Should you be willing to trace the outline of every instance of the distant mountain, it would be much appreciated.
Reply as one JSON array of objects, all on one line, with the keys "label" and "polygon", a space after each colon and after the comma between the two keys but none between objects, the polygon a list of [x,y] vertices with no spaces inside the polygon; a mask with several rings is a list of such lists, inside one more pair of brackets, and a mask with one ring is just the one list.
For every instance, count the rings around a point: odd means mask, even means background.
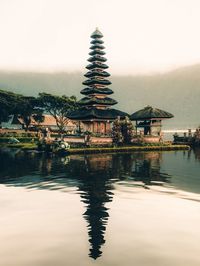
[{"label": "distant mountain", "polygon": [[[164,122],[165,128],[174,128],[179,129],[186,128],[194,128],[200,125],[200,64],[181,68],[162,74],[131,76],[111,76],[112,85],[111,87],[115,92],[113,96],[118,102],[116,107],[131,114],[147,105],[151,105],[168,111],[174,114],[175,118],[169,120]],[[82,73],[78,72],[72,73],[58,72],[60,73],[40,73],[18,72],[12,72],[0,71],[0,89],[10,90],[14,92],[21,93],[27,95],[32,95],[36,96],[39,92],[47,92],[60,95],[74,95],[81,99],[80,91],[83,87],[82,82],[85,79]]]}]

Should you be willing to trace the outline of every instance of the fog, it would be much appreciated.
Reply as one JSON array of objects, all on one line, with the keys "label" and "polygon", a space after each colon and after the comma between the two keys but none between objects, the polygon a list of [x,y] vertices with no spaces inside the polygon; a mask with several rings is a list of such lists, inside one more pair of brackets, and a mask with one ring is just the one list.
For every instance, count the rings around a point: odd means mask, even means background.
[{"label": "fog", "polygon": [[[173,113],[175,117],[174,118],[164,122],[165,128],[170,128],[184,129],[197,127],[200,123],[199,115],[200,111],[200,106],[199,102],[200,96],[200,65],[194,65],[192,66],[184,67],[168,72],[162,74],[146,75],[125,76],[121,75],[112,75],[110,79],[112,83],[111,87],[115,93],[111,96],[119,102],[114,108],[117,108],[130,114],[142,108],[147,105],[151,105]],[[82,72],[60,72],[48,73],[26,72],[0,71],[0,89],[4,89],[27,95],[32,95],[36,96],[40,92],[46,92],[54,94],[62,95],[64,94],[69,96],[74,95],[79,99],[84,96],[80,94],[80,90],[85,87],[80,83],[85,79]]]}]

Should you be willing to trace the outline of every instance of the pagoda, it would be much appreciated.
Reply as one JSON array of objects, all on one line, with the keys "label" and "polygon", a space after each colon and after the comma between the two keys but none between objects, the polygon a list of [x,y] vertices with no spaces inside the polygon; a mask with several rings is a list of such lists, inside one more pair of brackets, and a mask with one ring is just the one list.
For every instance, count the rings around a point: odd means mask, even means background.
[{"label": "pagoda", "polygon": [[111,108],[109,108],[118,102],[108,96],[114,93],[110,88],[106,87],[112,83],[107,79],[110,75],[106,70],[109,67],[104,63],[108,60],[104,57],[105,53],[103,43],[104,43],[102,39],[103,37],[102,33],[97,29],[92,33],[91,38],[91,49],[89,60],[89,65],[85,66],[88,71],[84,76],[87,78],[82,84],[88,87],[81,90],[81,94],[86,96],[79,101],[80,109],[69,113],[68,117],[73,120],[77,120],[81,122],[84,132],[88,131],[93,133],[108,134],[111,132],[111,125],[112,121],[119,117],[124,118],[127,114],[118,110]]}]

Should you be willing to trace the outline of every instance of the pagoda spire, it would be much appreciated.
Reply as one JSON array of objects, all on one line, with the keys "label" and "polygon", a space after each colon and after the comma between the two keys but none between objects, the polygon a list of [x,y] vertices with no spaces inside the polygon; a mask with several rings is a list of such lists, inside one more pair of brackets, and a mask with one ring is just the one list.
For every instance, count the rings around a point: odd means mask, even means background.
[{"label": "pagoda spire", "polygon": [[108,71],[108,65],[106,64],[107,60],[105,56],[105,50],[103,38],[103,35],[97,27],[94,32],[90,35],[91,39],[90,44],[91,44],[88,61],[89,63],[86,67],[87,71],[85,74],[86,80],[82,84],[87,86],[81,90],[81,94],[85,95],[79,102],[80,108],[69,113],[68,114],[68,118],[70,119],[79,121],[81,125],[80,129],[84,132],[88,132],[96,133],[104,135],[110,135],[112,122],[118,117],[125,118],[128,114],[110,107],[118,102],[108,96],[114,93],[108,86],[111,85],[111,81],[109,79],[110,75]]},{"label": "pagoda spire", "polygon": [[97,27],[96,29],[91,35],[91,42],[92,46],[90,48],[91,52],[88,54],[92,57],[87,58],[90,64],[85,67],[89,70],[84,76],[88,79],[81,84],[89,86],[81,91],[82,95],[83,94],[87,96],[80,100],[80,104],[87,107],[94,106],[97,108],[105,109],[109,106],[116,104],[117,102],[107,96],[114,92],[110,89],[106,87],[112,83],[107,79],[110,75],[105,69],[109,67],[105,62],[108,60],[103,56],[105,55],[103,43],[104,43],[102,39],[103,35]]}]

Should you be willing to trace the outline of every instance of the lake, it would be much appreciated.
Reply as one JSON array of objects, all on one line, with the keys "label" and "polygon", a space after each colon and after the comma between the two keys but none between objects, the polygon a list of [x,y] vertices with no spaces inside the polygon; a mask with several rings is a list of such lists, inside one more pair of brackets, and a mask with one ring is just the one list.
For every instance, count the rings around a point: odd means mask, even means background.
[{"label": "lake", "polygon": [[56,157],[30,152],[24,153],[19,150],[0,150],[0,243],[0,266],[27,266],[77,266],[81,265],[88,266],[93,265],[130,266],[134,265],[141,266],[200,266],[200,150],[160,152],[149,152],[93,155],[74,155],[63,157]]}]

